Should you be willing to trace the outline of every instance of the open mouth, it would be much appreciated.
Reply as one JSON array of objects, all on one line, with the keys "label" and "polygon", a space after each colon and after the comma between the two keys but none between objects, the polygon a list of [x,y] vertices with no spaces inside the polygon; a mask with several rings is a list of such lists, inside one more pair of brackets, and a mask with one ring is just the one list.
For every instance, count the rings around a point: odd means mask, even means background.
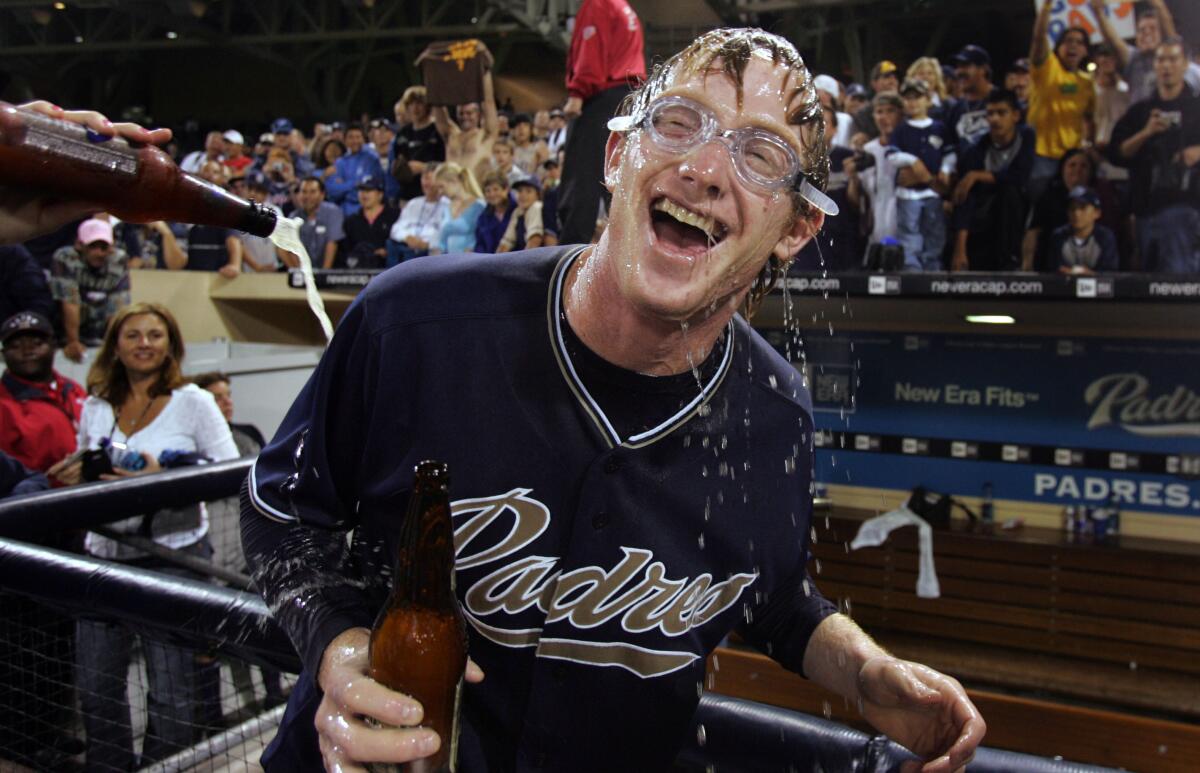
[{"label": "open mouth", "polygon": [[672,251],[691,257],[703,254],[723,241],[728,232],[727,226],[712,217],[692,211],[664,197],[660,197],[651,203],[651,224],[657,240]]}]

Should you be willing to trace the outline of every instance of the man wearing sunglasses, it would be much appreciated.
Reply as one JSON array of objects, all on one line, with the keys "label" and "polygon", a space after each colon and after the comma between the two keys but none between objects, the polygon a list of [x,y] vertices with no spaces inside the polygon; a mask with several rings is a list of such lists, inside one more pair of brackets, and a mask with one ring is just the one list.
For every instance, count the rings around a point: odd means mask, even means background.
[{"label": "man wearing sunglasses", "polygon": [[950,773],[965,766],[982,737],[985,725],[956,680],[886,653],[819,594],[806,569],[811,526],[812,414],[803,376],[752,330],[745,319],[836,207],[822,191],[829,170],[820,109],[810,75],[790,43],[760,30],[715,30],[663,64],[610,121],[602,180],[614,197],[609,223],[598,244],[406,262],[374,280],[348,310],[329,349],[251,473],[243,498],[243,539],[257,584],[306,663],[278,735],[262,761],[269,771],[358,770],[363,763],[423,758],[449,740],[420,727],[421,707],[367,677],[368,627],[385,597],[394,537],[418,459],[444,459],[451,467],[457,591],[471,634],[458,749],[458,770],[669,770],[704,686],[705,658],[733,629],[784,664],[858,704],[867,720],[920,755],[925,773]]}]

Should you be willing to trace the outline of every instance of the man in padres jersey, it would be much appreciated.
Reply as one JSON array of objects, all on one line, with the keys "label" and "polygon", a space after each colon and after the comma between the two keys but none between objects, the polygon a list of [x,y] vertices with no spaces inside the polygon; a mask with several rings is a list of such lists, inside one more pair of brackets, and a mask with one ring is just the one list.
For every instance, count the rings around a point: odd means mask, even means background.
[{"label": "man in padres jersey", "polygon": [[868,721],[924,758],[926,773],[947,773],[963,768],[984,735],[984,723],[956,680],[888,654],[821,596],[806,571],[811,517],[812,421],[809,397],[796,371],[752,330],[744,319],[836,207],[822,192],[828,169],[820,109],[808,72],[789,42],[755,29],[711,31],[659,68],[610,123],[604,182],[614,196],[609,225],[599,243],[492,255],[441,256],[406,262],[375,279],[346,313],[326,354],[251,473],[243,497],[243,537],[259,588],[306,663],[277,737],[263,758],[267,771],[363,770],[366,763],[419,759],[445,740],[420,727],[420,707],[365,675],[368,629],[387,592],[394,544],[417,460],[439,458],[451,467],[457,589],[472,637],[459,750],[460,771],[660,771],[670,768],[699,699],[706,656],[733,630],[780,662],[857,703]]}]

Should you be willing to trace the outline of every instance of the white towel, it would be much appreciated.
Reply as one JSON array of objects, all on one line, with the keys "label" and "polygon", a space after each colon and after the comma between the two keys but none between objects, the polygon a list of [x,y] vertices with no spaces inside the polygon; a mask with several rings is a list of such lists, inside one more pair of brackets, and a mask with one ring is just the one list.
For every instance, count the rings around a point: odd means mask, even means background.
[{"label": "white towel", "polygon": [[922,598],[936,598],[940,596],[940,588],[934,565],[932,542],[932,529],[927,522],[904,505],[894,510],[863,522],[850,546],[852,550],[864,547],[874,547],[883,544],[890,533],[898,528],[909,525],[917,525],[919,540],[919,571],[917,580],[916,595]]}]

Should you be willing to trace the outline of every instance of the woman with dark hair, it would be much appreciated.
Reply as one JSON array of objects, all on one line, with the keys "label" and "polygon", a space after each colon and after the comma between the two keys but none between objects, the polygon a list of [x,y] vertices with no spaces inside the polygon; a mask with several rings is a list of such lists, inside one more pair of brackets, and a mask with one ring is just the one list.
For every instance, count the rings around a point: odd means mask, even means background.
[{"label": "woman with dark hair", "polygon": [[[86,383],[89,393],[80,418],[78,448],[89,452],[82,461],[68,457],[47,472],[68,485],[96,479],[112,480],[157,472],[165,467],[239,457],[227,424],[211,393],[185,381],[181,370],[185,349],[178,325],[166,307],[149,303],[127,306],[112,317]],[[135,759],[126,677],[134,646],[134,633],[106,620],[79,619],[77,626],[76,680],[87,737],[87,768],[133,770]],[[196,656],[193,650],[142,637],[148,680],[146,736],[140,761],[142,765],[169,756],[196,741]],[[210,558],[207,511],[199,504],[131,517],[109,525],[115,531],[149,538],[158,544],[187,555]],[[84,550],[93,556],[182,576],[189,573],[126,544],[89,531]]]},{"label": "woman with dark hair", "polygon": [[1097,177],[1097,167],[1091,156],[1085,151],[1077,148],[1066,151],[1059,162],[1058,170],[1034,205],[1022,247],[1022,271],[1057,272],[1057,262],[1050,257],[1050,238],[1055,229],[1067,224],[1070,192],[1077,187],[1093,188],[1101,199],[1101,223],[1120,236],[1126,231],[1122,226],[1122,213],[1118,198],[1110,183]]},{"label": "woman with dark hair", "polygon": [[316,147],[313,153],[315,166],[319,171],[320,176],[324,179],[336,173],[336,161],[347,153],[346,143],[336,137],[330,136],[323,139]]}]

